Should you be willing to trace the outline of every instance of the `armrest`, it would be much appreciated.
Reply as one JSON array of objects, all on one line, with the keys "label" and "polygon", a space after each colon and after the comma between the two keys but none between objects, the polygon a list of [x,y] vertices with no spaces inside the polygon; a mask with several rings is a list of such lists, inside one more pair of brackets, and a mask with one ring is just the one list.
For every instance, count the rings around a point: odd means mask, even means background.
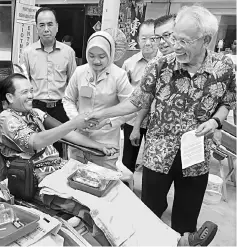
[{"label": "armrest", "polygon": [[[63,143],[78,149],[83,151],[84,152],[91,153],[93,155],[102,157],[106,155],[101,151],[96,149],[83,146],[76,144],[64,139],[62,139],[58,141],[62,143]],[[61,122],[54,118],[49,115],[47,115],[47,117],[45,119],[43,124],[44,124],[45,129],[49,129],[54,128],[62,124]]]},{"label": "armrest", "polygon": [[225,120],[223,123],[223,128],[222,126],[223,131],[224,131],[235,137],[236,137],[236,125],[233,124]]},{"label": "armrest", "polygon": [[236,137],[227,132],[222,130],[222,134],[221,145],[223,146],[231,152],[235,154],[236,154]]},{"label": "armrest", "polygon": [[58,141],[62,143],[63,143],[78,149],[83,151],[84,152],[91,153],[93,155],[102,157],[106,155],[101,151],[96,149],[83,146],[79,145],[76,144],[63,139],[62,139]]},{"label": "armrest", "polygon": [[227,155],[224,151],[224,150],[219,147],[215,147],[217,148],[213,148],[213,157],[218,160],[222,160],[226,158],[227,158]]}]

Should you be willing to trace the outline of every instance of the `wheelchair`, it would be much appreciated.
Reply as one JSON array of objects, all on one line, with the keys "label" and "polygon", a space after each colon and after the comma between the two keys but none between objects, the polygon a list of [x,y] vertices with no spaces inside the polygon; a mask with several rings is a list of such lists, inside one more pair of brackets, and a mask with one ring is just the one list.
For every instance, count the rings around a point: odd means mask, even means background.
[{"label": "wheelchair", "polygon": [[[29,202],[16,197],[14,199],[14,204],[30,208],[33,208],[49,215],[58,219],[62,224],[62,226],[58,234],[64,238],[64,246],[82,246],[84,240],[84,245],[97,246],[111,246],[110,244],[101,230],[95,226],[95,224],[90,214],[89,208],[79,203],[74,201],[76,207],[71,211],[61,208],[54,204],[52,199],[47,205],[42,202],[39,198],[38,194],[36,194],[35,198]],[[104,153],[98,150],[85,147],[74,144],[67,141],[61,140],[62,143],[75,147],[84,152],[92,153],[94,155],[100,156],[104,156]],[[2,171],[6,165],[6,161],[4,157],[0,153],[0,175],[1,173],[0,182],[6,178],[6,173]],[[66,221],[75,216],[80,219],[79,225],[74,228]],[[60,200],[60,198],[56,196],[55,200]]]},{"label": "wheelchair", "polygon": [[[103,233],[95,224],[90,214],[89,208],[79,203],[74,201],[75,205],[74,209],[69,211],[54,204],[54,200],[58,201],[61,198],[56,196],[53,200],[47,200],[47,204],[44,204],[39,198],[39,193],[37,193],[35,197],[32,201],[28,202],[23,200],[15,195],[14,204],[36,209],[53,217],[55,217],[62,223],[62,227],[58,234],[64,237],[64,246],[82,246],[83,241],[86,246],[111,246]],[[66,140],[61,139],[60,142],[67,146],[71,146],[80,150],[85,153],[89,153],[101,157],[106,155],[103,152],[92,148],[88,148]],[[0,181],[3,181],[7,176],[6,160],[0,152]],[[46,129],[57,127],[61,123],[57,120],[49,116],[48,120],[44,125]],[[79,225],[75,228],[71,227],[67,221],[69,218],[77,216],[80,220]]]}]

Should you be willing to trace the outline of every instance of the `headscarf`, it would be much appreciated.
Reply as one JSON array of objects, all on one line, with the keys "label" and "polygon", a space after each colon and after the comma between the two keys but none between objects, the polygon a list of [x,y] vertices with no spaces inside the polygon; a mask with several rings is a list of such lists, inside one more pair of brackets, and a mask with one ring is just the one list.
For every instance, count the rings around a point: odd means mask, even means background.
[{"label": "headscarf", "polygon": [[104,31],[98,31],[91,35],[89,39],[88,39],[86,51],[86,58],[88,62],[88,54],[89,50],[93,47],[98,47],[100,48],[107,54],[108,58],[109,61],[107,66],[105,67],[107,68],[112,64],[114,60],[115,50],[115,44],[114,40],[110,34]]}]

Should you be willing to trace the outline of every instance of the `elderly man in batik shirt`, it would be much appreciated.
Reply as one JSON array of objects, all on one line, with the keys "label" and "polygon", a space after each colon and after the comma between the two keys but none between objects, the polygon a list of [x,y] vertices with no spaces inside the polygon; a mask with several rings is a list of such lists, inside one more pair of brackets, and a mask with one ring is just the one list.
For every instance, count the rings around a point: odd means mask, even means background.
[{"label": "elderly man in batik shirt", "polygon": [[[200,6],[184,6],[177,15],[171,40],[174,47],[175,54],[163,60],[160,74],[158,76],[156,66],[151,66],[143,78],[140,87],[136,88],[129,100],[110,108],[91,113],[89,118],[93,120],[129,114],[144,108],[148,109],[155,98],[155,113],[148,126],[144,151],[143,162],[142,200],[159,218],[167,208],[166,196],[173,181],[174,183],[174,199],[171,220],[171,225],[173,229],[182,234],[186,232],[192,232],[196,230],[197,222],[208,180],[209,166],[211,153],[212,139],[208,137],[217,129],[221,128],[221,124],[227,117],[230,107],[236,99],[236,84],[232,61],[222,53],[214,53],[207,48],[218,29],[218,22],[215,16],[206,9]],[[194,129],[197,136],[204,136],[204,149],[205,161],[183,169],[181,159],[180,150],[181,138],[183,134]]]}]

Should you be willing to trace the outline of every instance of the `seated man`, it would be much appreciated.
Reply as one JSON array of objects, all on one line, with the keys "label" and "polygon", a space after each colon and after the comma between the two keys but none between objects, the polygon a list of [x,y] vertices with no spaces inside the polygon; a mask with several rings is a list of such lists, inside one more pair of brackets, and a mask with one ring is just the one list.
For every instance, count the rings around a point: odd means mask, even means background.
[{"label": "seated man", "polygon": [[[31,84],[24,75],[18,74],[13,74],[0,83],[0,100],[8,102],[8,109],[0,113],[0,152],[7,158],[23,155],[31,157],[34,153],[46,148],[44,153],[34,161],[36,169],[36,173],[40,181],[47,175],[53,171],[62,167],[65,163],[59,156],[58,152],[53,148],[52,143],[62,138],[80,145],[98,149],[108,155],[112,155],[117,151],[116,147],[106,145],[95,142],[80,134],[72,131],[77,128],[87,128],[87,123],[84,119],[85,115],[79,115],[73,119],[52,129],[46,130],[44,126],[46,126],[50,119],[50,116],[37,109],[32,109],[33,92],[33,88]],[[210,222],[205,222],[203,226],[195,233],[185,233],[179,240],[178,245],[185,246],[208,245],[215,235],[217,230],[217,226]],[[58,206],[62,205],[64,209],[67,202],[69,206],[66,211],[73,211],[76,206],[76,202],[74,201],[69,202],[65,199],[61,198],[61,202],[57,197],[57,202]]]},{"label": "seated man", "polygon": [[[39,182],[48,174],[62,167],[65,162],[60,158],[58,152],[52,145],[55,142],[62,138],[75,144],[97,149],[103,152],[107,155],[112,155],[117,151],[116,147],[109,145],[105,145],[92,140],[85,136],[72,130],[83,128],[87,126],[84,115],[79,115],[70,121],[63,124],[61,124],[55,120],[45,113],[38,109],[32,109],[33,92],[33,88],[31,84],[25,76],[21,74],[13,74],[0,83],[1,101],[6,101],[8,105],[8,109],[0,113],[0,150],[5,159],[23,155],[30,157],[37,152],[45,148],[44,153],[34,161]],[[59,126],[45,131],[50,122],[54,124],[54,126],[59,125]]]}]

